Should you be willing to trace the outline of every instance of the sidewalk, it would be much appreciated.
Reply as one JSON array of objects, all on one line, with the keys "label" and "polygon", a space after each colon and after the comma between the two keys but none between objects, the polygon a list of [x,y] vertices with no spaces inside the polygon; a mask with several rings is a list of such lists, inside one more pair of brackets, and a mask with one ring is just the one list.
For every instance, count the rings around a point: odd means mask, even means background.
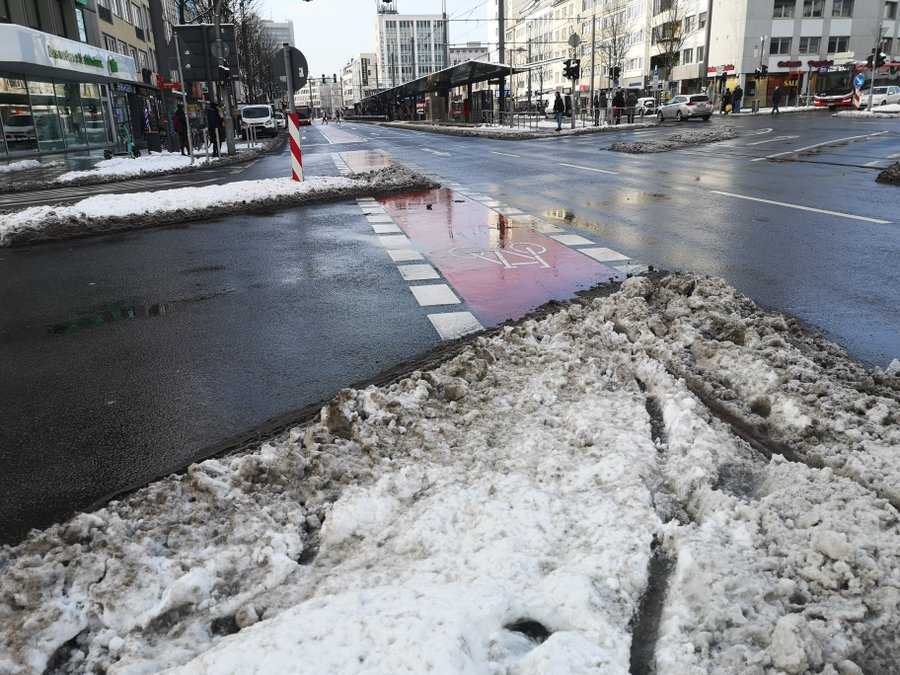
[{"label": "sidewalk", "polygon": [[[827,108],[812,106],[782,106],[778,109],[780,114],[785,114],[829,110]],[[771,114],[772,108],[768,107],[760,108],[757,113],[753,113],[751,109],[743,106],[741,112],[737,113],[733,112],[723,116],[735,115],[740,116],[750,116]],[[716,110],[712,113],[715,115],[724,115],[721,111]]]},{"label": "sidewalk", "polygon": [[539,120],[537,128],[503,126],[497,125],[460,126],[425,122],[376,122],[377,125],[394,128],[411,129],[424,132],[456,136],[488,138],[498,140],[528,140],[559,137],[642,129],[656,126],[656,121],[636,122],[632,124],[589,126],[571,128],[569,120],[564,120],[562,130],[557,132],[555,122],[551,120]]}]

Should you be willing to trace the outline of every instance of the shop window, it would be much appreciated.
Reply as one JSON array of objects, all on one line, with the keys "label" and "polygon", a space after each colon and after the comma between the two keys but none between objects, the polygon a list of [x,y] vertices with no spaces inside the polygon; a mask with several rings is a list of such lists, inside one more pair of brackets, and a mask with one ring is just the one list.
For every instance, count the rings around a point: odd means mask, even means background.
[{"label": "shop window", "polygon": [[68,148],[86,146],[86,134],[81,105],[79,84],[75,83],[55,84],[58,111],[63,134]]},{"label": "shop window", "polygon": [[11,154],[36,151],[38,147],[36,134],[26,85],[24,80],[0,78],[0,113],[7,150]]},{"label": "shop window", "polygon": [[82,117],[84,121],[85,134],[88,142],[91,146],[105,145],[107,141],[107,126],[104,108],[99,84],[89,84],[80,85],[80,92],[82,112]]},{"label": "shop window", "polygon": [[29,81],[27,85],[30,96],[32,114],[36,136],[38,143],[38,149],[43,152],[63,151],[66,147],[57,111],[56,99],[54,86],[51,82]]}]

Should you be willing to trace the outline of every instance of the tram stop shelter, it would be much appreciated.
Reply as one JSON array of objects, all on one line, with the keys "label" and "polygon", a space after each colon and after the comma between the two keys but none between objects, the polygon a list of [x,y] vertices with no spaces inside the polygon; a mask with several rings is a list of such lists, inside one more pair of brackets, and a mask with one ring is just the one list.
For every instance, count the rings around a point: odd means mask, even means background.
[{"label": "tram stop shelter", "polygon": [[[353,106],[356,115],[385,115],[392,120],[418,120],[425,119],[436,122],[454,120],[469,122],[480,121],[482,110],[492,110],[495,94],[490,85],[500,83],[501,78],[508,78],[517,71],[509,65],[470,60],[368,96]],[[487,86],[472,90],[475,86],[483,83]]]}]

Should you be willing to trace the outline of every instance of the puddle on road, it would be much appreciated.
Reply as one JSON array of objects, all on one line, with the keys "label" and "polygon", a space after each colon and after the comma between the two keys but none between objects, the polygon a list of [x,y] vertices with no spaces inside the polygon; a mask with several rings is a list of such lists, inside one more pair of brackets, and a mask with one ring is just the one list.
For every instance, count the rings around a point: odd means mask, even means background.
[{"label": "puddle on road", "polygon": [[113,303],[105,305],[96,310],[84,313],[77,318],[62,322],[54,323],[47,326],[47,332],[52,335],[60,336],[73,334],[84,330],[97,328],[116,323],[138,319],[156,318],[166,316],[182,305],[197,303],[232,293],[235,289],[226,289],[213,293],[161,303]]}]

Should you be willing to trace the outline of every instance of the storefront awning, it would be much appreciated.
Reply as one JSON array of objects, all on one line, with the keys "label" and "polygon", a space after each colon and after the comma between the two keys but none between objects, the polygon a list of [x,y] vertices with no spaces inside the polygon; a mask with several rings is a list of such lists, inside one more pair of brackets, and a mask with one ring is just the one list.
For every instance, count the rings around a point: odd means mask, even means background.
[{"label": "storefront awning", "polygon": [[82,43],[14,24],[0,24],[0,73],[81,82],[104,82],[115,80],[137,83],[141,81],[134,58]]},{"label": "storefront awning", "polygon": [[497,64],[481,61],[471,60],[430,74],[362,99],[360,103],[364,105],[370,102],[381,102],[390,101],[396,98],[408,98],[491,80],[507,76],[518,71],[510,66],[503,64]]}]

